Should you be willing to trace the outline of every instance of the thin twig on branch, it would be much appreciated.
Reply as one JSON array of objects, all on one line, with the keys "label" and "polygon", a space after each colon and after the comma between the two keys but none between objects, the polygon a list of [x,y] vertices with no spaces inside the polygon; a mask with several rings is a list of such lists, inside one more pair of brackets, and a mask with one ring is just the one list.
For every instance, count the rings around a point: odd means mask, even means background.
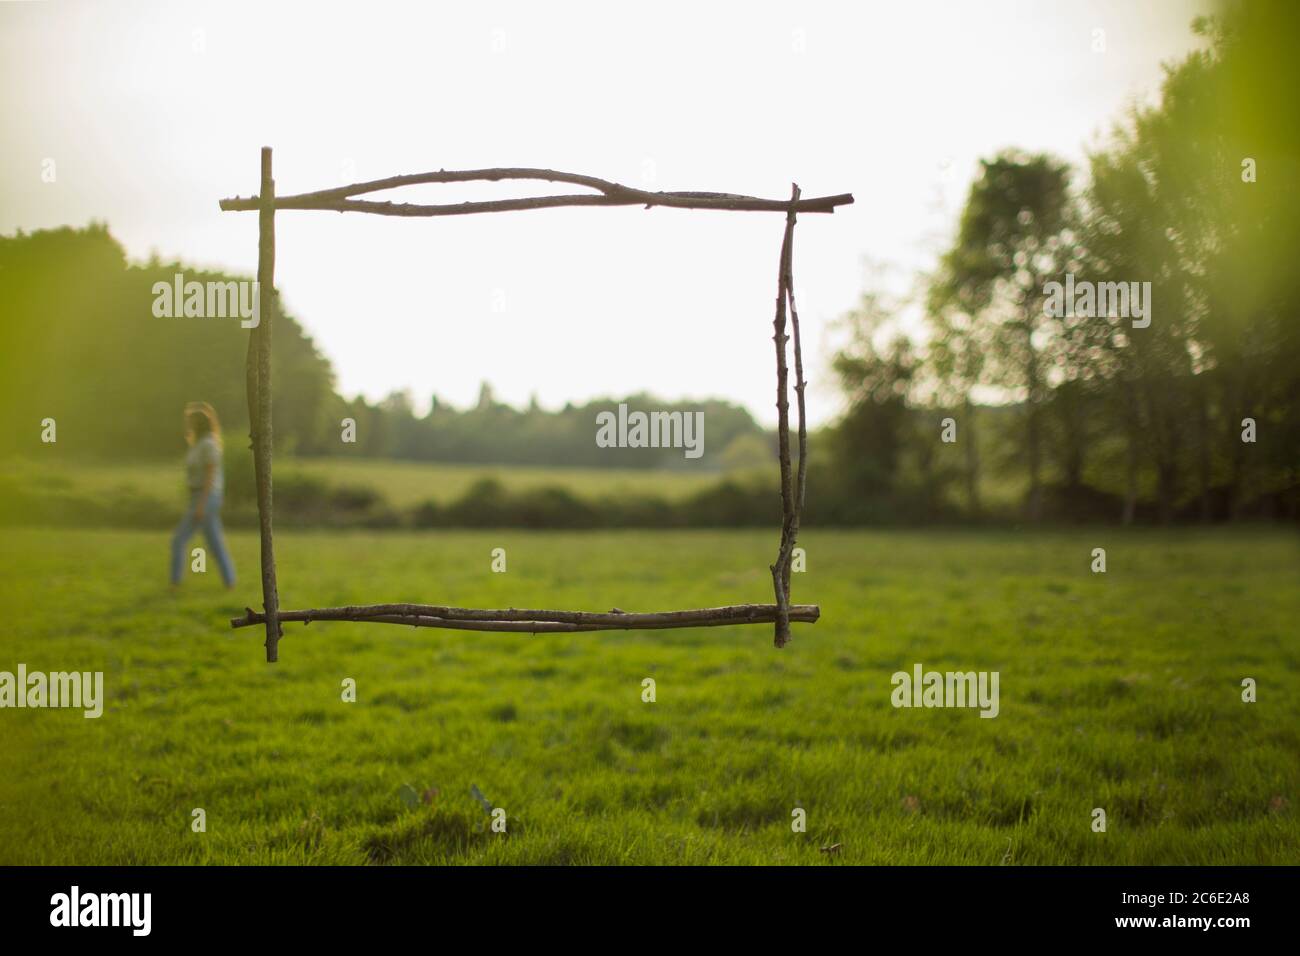
[{"label": "thin twig on branch", "polygon": [[[677,611],[636,613],[613,611],[607,613],[532,609],[473,609],[423,604],[380,604],[301,610],[280,610],[278,616],[279,622],[343,621],[405,624],[410,626],[473,630],[540,633],[582,631],[652,629],[716,626],[774,622],[778,611],[774,604],[738,605]],[[789,620],[811,624],[820,617],[820,609],[814,605],[800,605],[789,609]],[[246,607],[244,616],[230,620],[232,628],[253,626],[265,622],[265,615]]]}]

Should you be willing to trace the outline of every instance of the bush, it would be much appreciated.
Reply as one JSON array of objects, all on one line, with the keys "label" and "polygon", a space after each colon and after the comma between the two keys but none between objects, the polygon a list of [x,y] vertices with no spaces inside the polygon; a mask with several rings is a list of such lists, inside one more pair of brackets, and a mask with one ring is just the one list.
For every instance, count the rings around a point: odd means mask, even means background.
[{"label": "bush", "polygon": [[706,527],[746,527],[779,525],[782,518],[780,492],[759,483],[743,485],[733,481],[725,480],[717,485],[705,489],[688,499],[681,507],[687,524]]},{"label": "bush", "polygon": [[580,499],[565,488],[554,486],[547,486],[507,497],[506,513],[511,527],[538,528],[561,528],[566,529],[589,528],[604,524],[603,517],[592,505]]},{"label": "bush", "polygon": [[503,526],[509,523],[502,520],[506,494],[504,486],[494,478],[484,478],[475,482],[462,497],[444,509],[442,526],[463,527],[484,527]]}]

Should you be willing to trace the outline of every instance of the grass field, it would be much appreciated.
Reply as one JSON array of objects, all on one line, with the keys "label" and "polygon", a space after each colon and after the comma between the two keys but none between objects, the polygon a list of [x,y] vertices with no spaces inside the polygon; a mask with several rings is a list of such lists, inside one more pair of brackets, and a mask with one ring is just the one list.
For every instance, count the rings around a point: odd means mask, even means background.
[{"label": "grass field", "polygon": [[[0,594],[9,613],[0,640],[0,670],[104,670],[107,704],[98,721],[69,710],[0,710],[0,863],[705,863],[1208,864],[1300,862],[1300,648],[1300,554],[1291,535],[1271,532],[888,533],[807,532],[808,571],[795,579],[795,600],[821,603],[823,616],[780,652],[771,646],[771,627],[527,636],[346,624],[289,625],[278,665],[265,664],[258,634],[225,625],[256,593],[256,538],[232,535],[241,584],[227,595],[214,574],[192,575],[176,597],[164,585],[166,535],[132,532],[10,531],[0,546]],[[766,600],[776,533],[698,532],[566,534],[277,534],[281,594],[286,607],[407,600],[468,605],[644,610]],[[981,720],[974,710],[892,708],[890,675],[919,663],[933,669],[1000,672],[1000,716]],[[507,833],[493,833],[471,786],[507,812]],[[1107,548],[1108,574],[1089,573],[1091,548]],[[489,572],[491,548],[507,548],[508,572]],[[1241,678],[1258,680],[1258,703],[1241,702]],[[793,808],[807,810],[807,833],[791,832]],[[1108,812],[1108,832],[1092,832],[1094,807]],[[207,832],[191,832],[192,809],[206,810]],[[343,679],[356,680],[357,702],[341,701]],[[641,702],[645,677],[657,681],[657,701]]]},{"label": "grass field", "polygon": [[[716,483],[724,476],[718,472],[681,472],[640,469],[606,469],[456,464],[341,457],[309,459],[285,457],[275,460],[276,478],[301,474],[325,480],[333,484],[369,486],[381,493],[393,507],[406,508],[431,500],[444,505],[462,496],[478,480],[491,477],[513,492],[549,486],[562,486],[583,499],[607,495],[656,495],[675,502]],[[176,461],[85,464],[76,460],[0,460],[0,475],[10,474],[27,483],[55,486],[98,497],[126,490],[165,502],[182,502],[184,495],[184,475],[179,456]],[[746,477],[750,471],[732,472],[730,477]]]}]

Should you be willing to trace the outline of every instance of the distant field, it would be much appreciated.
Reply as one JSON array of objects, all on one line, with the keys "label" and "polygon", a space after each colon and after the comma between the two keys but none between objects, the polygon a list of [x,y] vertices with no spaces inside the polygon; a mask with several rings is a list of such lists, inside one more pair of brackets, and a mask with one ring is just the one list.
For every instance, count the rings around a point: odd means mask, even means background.
[{"label": "distant field", "polygon": [[668,500],[679,500],[716,483],[723,476],[718,473],[683,473],[664,471],[440,464],[364,459],[290,459],[285,462],[287,471],[297,470],[342,484],[368,484],[381,491],[394,506],[401,508],[432,499],[442,505],[458,498],[475,482],[486,477],[496,478],[509,490],[523,490],[545,486],[563,486],[580,497],[592,498],[607,495],[657,495]]},{"label": "distant field", "polygon": [[[697,863],[1216,864],[1300,862],[1300,667],[1297,545],[1288,532],[1130,532],[1097,529],[1072,534],[807,532],[808,570],[795,579],[795,599],[821,603],[824,618],[778,652],[766,627],[526,636],[349,624],[289,625],[277,666],[264,663],[259,634],[225,624],[245,604],[256,604],[256,537],[231,535],[242,582],[233,595],[222,592],[214,573],[191,576],[176,597],[164,585],[166,533],[13,530],[0,537],[0,597],[8,613],[0,638],[0,670],[104,670],[108,705],[98,721],[67,710],[0,710],[0,863]],[[506,532],[277,534],[281,595],[287,607],[406,600],[470,605],[643,610],[768,600],[775,532],[648,532],[568,534]],[[974,710],[892,708],[890,675],[919,663],[934,669],[1000,672],[1000,716],[982,720]],[[471,786],[507,812],[507,833],[493,834]],[[1108,548],[1108,574],[1089,573],[1090,550]],[[490,573],[490,549],[506,548],[508,572]],[[1242,678],[1258,680],[1258,703],[1240,701]],[[190,831],[192,809],[206,810],[207,832]],[[793,809],[807,811],[807,833],[791,832]],[[1091,831],[1095,807],[1107,810],[1108,832]],[[657,681],[657,702],[641,702],[644,678]],[[339,699],[344,679],[356,680],[356,703]]]},{"label": "distant field", "polygon": [[[688,473],[664,471],[442,464],[352,458],[298,459],[285,456],[275,459],[275,475],[309,474],[336,484],[368,485],[379,491],[394,507],[405,508],[430,500],[443,505],[460,497],[474,482],[486,477],[497,478],[508,490],[525,490],[549,485],[565,487],[580,497],[592,498],[608,495],[656,495],[670,501],[679,500],[716,483],[723,476],[715,472]],[[88,465],[80,462],[62,462],[51,456],[51,460],[0,463],[0,473],[8,471],[31,481],[55,481],[68,490],[107,494],[124,488],[165,502],[183,497],[183,474],[179,458],[175,463],[162,462]]]}]

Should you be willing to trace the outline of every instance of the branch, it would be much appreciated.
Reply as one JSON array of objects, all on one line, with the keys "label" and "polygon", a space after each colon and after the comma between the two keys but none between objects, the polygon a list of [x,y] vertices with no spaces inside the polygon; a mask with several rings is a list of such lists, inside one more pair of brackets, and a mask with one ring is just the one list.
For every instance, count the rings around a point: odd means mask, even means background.
[{"label": "branch", "polygon": [[[763,211],[833,213],[837,206],[854,203],[851,193],[789,201],[768,200],[736,194],[697,191],[651,192],[591,176],[534,168],[494,168],[404,175],[301,194],[275,197],[274,208],[365,212],[397,216],[441,216],[565,206],[615,206],[634,205],[738,211]],[[565,195],[439,205],[401,204],[355,200],[350,197],[411,185],[500,180],[536,180],[584,186],[597,190],[596,194]],[[261,208],[260,197],[221,199],[222,211],[247,211]]]},{"label": "branch", "polygon": [[[794,293],[793,264],[793,241],[786,259],[786,277],[785,282],[793,340],[796,384],[794,390],[796,395],[798,422],[798,465],[794,491],[793,516],[790,532],[790,543],[791,555],[800,529],[802,509],[805,501],[807,462],[807,435],[805,397],[806,383],[803,370],[800,329]],[[787,600],[789,596],[790,555],[786,557],[785,583]]]},{"label": "branch", "polygon": [[266,197],[267,204],[259,208],[258,274],[260,322],[250,333],[247,374],[252,381],[248,388],[249,399],[256,402],[249,407],[250,433],[252,440],[259,523],[260,559],[266,639],[265,645],[267,662],[278,661],[277,645],[282,632],[277,617],[279,602],[272,527],[273,503],[272,458],[272,378],[271,347],[276,302],[274,284],[275,249],[274,184],[272,173],[272,150],[264,146],[261,153],[261,195]]},{"label": "branch", "polygon": [[[776,621],[777,609],[775,605],[740,605],[667,612],[631,613],[613,610],[608,613],[527,609],[470,609],[446,606],[414,604],[379,604],[316,609],[279,611],[278,621],[344,621],[404,624],[409,626],[488,631],[545,633],[608,630],[663,629],[760,623]],[[808,623],[817,621],[821,611],[816,605],[801,605],[789,609],[789,620]],[[265,615],[246,607],[244,616],[230,620],[233,629],[265,623]]]},{"label": "branch", "polygon": [[[796,213],[791,209],[787,214],[778,268],[778,291],[773,338],[776,347],[777,371],[778,445],[781,480],[782,520],[781,541],[776,561],[770,567],[777,606],[774,643],[781,648],[790,640],[789,617],[790,572],[795,530],[797,524],[795,494],[791,475],[788,404],[788,370],[786,356],[786,308]],[[792,206],[801,193],[797,184],[792,184]],[[803,428],[802,414],[803,407],[800,401],[801,432]]]},{"label": "branch", "polygon": [[430,205],[345,199],[333,200],[306,200],[280,205],[280,209],[295,209],[346,212],[364,212],[381,215],[408,217],[450,216],[572,206],[602,206],[635,205],[631,202],[618,200],[599,194],[579,194],[444,204]]}]

